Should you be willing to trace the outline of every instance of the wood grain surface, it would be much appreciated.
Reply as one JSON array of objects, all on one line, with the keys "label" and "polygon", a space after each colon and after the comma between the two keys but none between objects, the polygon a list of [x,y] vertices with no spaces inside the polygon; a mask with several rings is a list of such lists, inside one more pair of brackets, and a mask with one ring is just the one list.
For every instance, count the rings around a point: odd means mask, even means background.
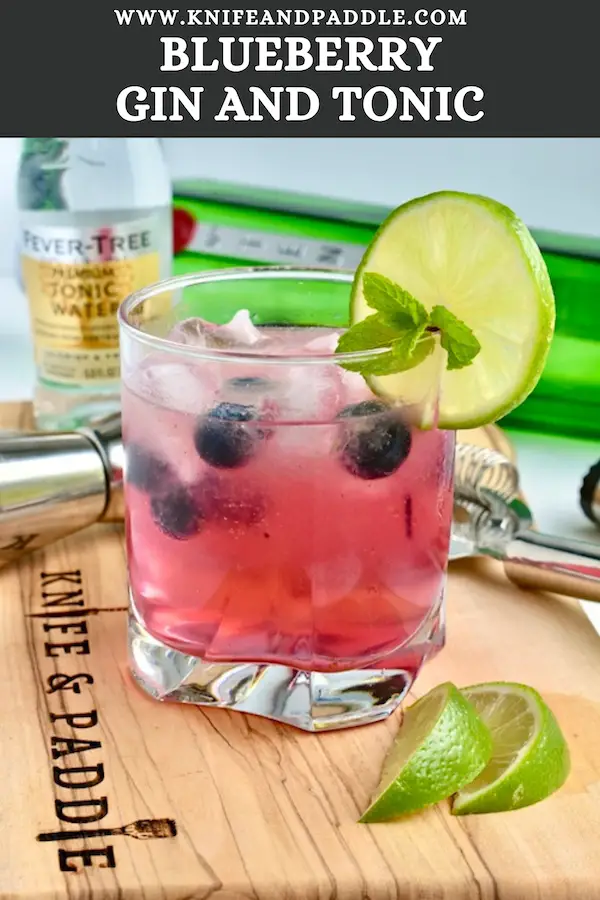
[{"label": "wood grain surface", "polygon": [[[396,715],[384,723],[327,735],[310,735],[254,717],[154,702],[133,686],[125,663],[126,579],[122,528],[99,525],[35,554],[0,572],[1,699],[0,770],[4,775],[0,809],[0,897],[33,899],[70,898],[169,900],[268,900],[595,900],[600,894],[600,640],[575,602],[517,590],[494,562],[456,564],[448,582],[448,646],[426,667],[417,682],[417,695],[448,678],[459,685],[494,679],[526,681],[542,691],[566,733],[572,753],[572,773],[564,789],[543,803],[517,813],[453,819],[444,804],[395,824],[367,826],[355,824],[378,780],[381,764],[399,723]],[[27,412],[6,406],[1,426],[12,427],[26,423]]]}]

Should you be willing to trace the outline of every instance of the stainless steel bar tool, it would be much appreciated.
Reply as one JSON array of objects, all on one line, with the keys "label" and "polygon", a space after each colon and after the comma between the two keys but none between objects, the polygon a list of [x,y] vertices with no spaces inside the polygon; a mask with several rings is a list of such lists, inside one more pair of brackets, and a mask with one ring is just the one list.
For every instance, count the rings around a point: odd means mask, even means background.
[{"label": "stainless steel bar tool", "polygon": [[513,464],[493,451],[463,444],[457,453],[455,473],[455,506],[450,559],[475,556],[487,556],[503,561],[508,578],[523,587],[552,592],[600,603],[600,544],[545,534],[533,529],[532,513],[518,494],[518,473]]},{"label": "stainless steel bar tool", "polygon": [[98,521],[117,521],[123,518],[122,482],[123,472],[123,457],[120,414],[115,414],[98,421],[91,427],[68,433],[0,432],[0,569],[26,553],[80,530]]}]

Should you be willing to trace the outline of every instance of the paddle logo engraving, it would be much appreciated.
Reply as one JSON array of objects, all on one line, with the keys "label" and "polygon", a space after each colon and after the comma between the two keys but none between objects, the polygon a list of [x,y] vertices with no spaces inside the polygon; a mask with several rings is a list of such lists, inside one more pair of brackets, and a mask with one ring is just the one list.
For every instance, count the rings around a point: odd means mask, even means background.
[{"label": "paddle logo engraving", "polygon": [[[109,798],[105,783],[106,778],[98,712],[94,705],[93,691],[94,679],[80,658],[90,656],[89,620],[102,611],[86,607],[81,570],[59,572],[40,572],[41,613],[30,613],[29,618],[40,620],[43,640],[40,667],[49,721],[52,727],[49,749],[55,790],[54,813],[60,828],[43,832],[36,835],[39,842],[69,843],[69,848],[57,847],[58,868],[63,872],[78,872],[85,868],[115,868],[117,863],[113,844],[105,841],[107,837],[124,836],[141,840],[171,838],[178,834],[174,819],[140,819],[123,826],[105,827],[101,824],[109,813]],[[46,661],[54,670],[46,675]]]}]

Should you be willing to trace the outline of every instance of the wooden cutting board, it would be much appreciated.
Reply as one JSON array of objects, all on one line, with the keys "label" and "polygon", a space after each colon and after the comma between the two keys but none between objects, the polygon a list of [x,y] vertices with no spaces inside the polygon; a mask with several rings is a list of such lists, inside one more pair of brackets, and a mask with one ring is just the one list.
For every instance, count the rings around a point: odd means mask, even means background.
[{"label": "wooden cutting board", "polygon": [[[359,729],[315,736],[241,714],[164,704],[151,700],[134,686],[126,669],[126,579],[122,527],[115,525],[98,526],[28,557],[0,573],[1,708],[0,893],[1,898],[125,900],[204,900],[385,900],[582,900],[600,898],[600,640],[574,601],[520,591],[507,581],[500,567],[492,563],[456,564],[448,582],[448,647],[421,673],[417,695],[446,679],[462,685],[482,680],[502,679],[528,682],[543,692],[566,733],[572,753],[572,773],[564,789],[540,805],[507,814],[454,819],[444,804],[398,823],[372,826],[355,824],[377,782],[383,759],[398,726],[398,717]],[[25,411],[5,407],[3,426],[26,422]],[[90,820],[82,824],[67,821],[84,815]],[[71,832],[58,841],[56,831]],[[75,780],[91,786],[70,787]]]}]

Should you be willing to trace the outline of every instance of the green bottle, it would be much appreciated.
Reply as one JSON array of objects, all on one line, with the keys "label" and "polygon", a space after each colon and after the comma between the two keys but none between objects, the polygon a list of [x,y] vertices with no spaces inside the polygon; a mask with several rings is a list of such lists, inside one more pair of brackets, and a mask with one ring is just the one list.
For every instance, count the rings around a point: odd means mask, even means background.
[{"label": "green bottle", "polygon": [[[174,188],[174,272],[178,274],[207,269],[256,264],[288,264],[355,267],[381,221],[392,211],[385,207],[207,181],[177,182]],[[595,439],[600,437],[600,239],[531,229],[547,263],[556,298],[557,315],[555,335],[545,369],[536,389],[523,404],[502,420],[503,427]],[[333,298],[313,292],[309,295],[286,298],[290,323],[343,325],[346,308],[340,294]],[[265,298],[265,315],[268,319],[269,298]],[[222,308],[220,313],[224,321],[228,311]]]}]

